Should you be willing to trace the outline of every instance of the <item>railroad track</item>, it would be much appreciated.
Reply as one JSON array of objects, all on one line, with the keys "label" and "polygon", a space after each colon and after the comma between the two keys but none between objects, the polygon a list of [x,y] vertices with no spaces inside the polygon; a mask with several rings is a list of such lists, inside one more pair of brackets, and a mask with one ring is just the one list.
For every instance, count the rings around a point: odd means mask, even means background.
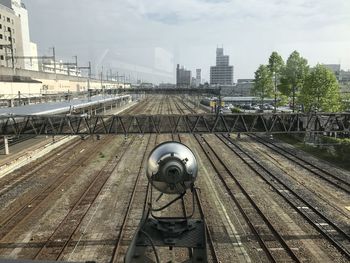
[{"label": "railroad track", "polygon": [[[153,149],[158,143],[157,141],[158,135],[155,135],[149,135],[145,151],[143,153],[142,159],[139,166],[136,178],[133,185],[130,197],[126,206],[126,211],[121,224],[111,258],[110,263],[116,263],[126,255],[122,255],[122,241],[127,240],[128,244],[132,241],[125,237],[128,220],[132,211],[132,207],[136,198],[136,194],[143,191],[137,191],[140,186],[141,177],[144,176],[145,167],[147,160],[148,156]],[[147,185],[144,202],[143,207],[143,213],[145,210],[147,205],[149,189],[150,186],[148,182]],[[161,113],[163,106],[163,99],[156,110],[157,114]]]},{"label": "railroad track", "polygon": [[[15,145],[25,141],[36,137],[35,135],[26,135],[24,136],[18,137],[14,137],[10,139],[9,140],[9,147],[11,147]],[[2,139],[0,139],[0,151],[4,150],[5,148],[4,144],[4,140]]]},{"label": "railroad track", "polygon": [[142,108],[144,108],[150,104],[151,103],[151,99],[148,97],[146,97],[146,98],[140,101],[139,103],[132,107],[124,111],[123,114],[131,114],[135,112],[140,112]]},{"label": "railroad track", "polygon": [[[224,187],[226,191],[241,213],[258,242],[261,248],[270,262],[278,262],[292,260],[296,262],[301,262],[293,250],[284,239],[278,231],[254,201],[246,190],[224,162],[210,145],[208,141],[203,136],[202,138],[197,135],[194,135],[195,139],[202,149],[209,161],[212,165]],[[234,180],[234,187],[227,182]]]},{"label": "railroad track", "polygon": [[[305,183],[302,176],[295,176],[291,175],[291,176],[287,178],[290,179],[302,187],[306,189],[306,191],[311,193],[327,206],[327,210],[329,210],[328,207],[335,210],[337,212],[347,219],[350,219],[350,217],[348,211],[343,211],[345,210],[341,208],[339,204],[336,204],[327,197],[329,196],[325,196],[320,193],[318,188],[315,189],[314,185],[306,184]],[[339,189],[336,184],[327,184],[327,180],[326,182],[326,186],[331,186],[333,191],[334,187],[337,191],[341,192],[345,192],[345,194],[350,194],[343,190],[344,189]],[[291,161],[295,165],[294,158],[288,158],[288,156],[281,155],[284,159]],[[313,171],[312,175],[313,174],[318,174],[319,172],[318,170],[314,169],[310,170],[306,168],[304,169],[309,172]],[[270,150],[274,151],[274,149],[272,148],[268,148],[268,146],[269,145],[265,146]],[[255,141],[256,141],[254,137],[255,136],[247,136],[250,137]],[[328,214],[329,215],[333,212],[329,211]],[[305,167],[301,166],[299,166],[303,169]],[[289,174],[288,170],[285,174]],[[309,178],[309,175],[304,176]],[[319,176],[323,176],[320,173]],[[269,154],[267,156],[271,157]],[[268,142],[269,141],[265,142],[268,144]]]},{"label": "railroad track", "polygon": [[177,110],[180,114],[185,114],[185,111],[184,111],[176,100],[175,98],[174,100],[174,104]]},{"label": "railroad track", "polygon": [[[92,204],[108,179],[112,170],[115,168],[116,162],[113,157],[104,169],[93,177],[94,178],[90,185],[83,194],[77,203],[54,232],[43,247],[39,251],[35,256],[36,259],[53,259],[55,260],[59,258],[67,245],[71,237],[88,211],[88,210],[83,211],[87,204]],[[49,198],[50,194],[58,188],[83,166],[87,165],[91,160],[94,152],[99,151],[103,145],[108,144],[111,139],[107,139],[107,141],[103,141],[96,147],[84,152],[84,156],[73,162],[66,164],[61,171],[61,175],[56,178],[47,185],[42,191],[35,193],[37,195],[33,198],[30,198],[22,207],[4,219],[0,226],[0,241],[5,239],[18,224],[22,224],[30,216],[35,212],[40,205]],[[76,145],[72,143],[63,153],[66,153],[72,150]],[[44,169],[44,164],[40,164],[39,168],[32,171],[34,176],[40,169]],[[55,154],[52,154],[52,157],[44,163],[48,165],[55,159]],[[145,104],[140,104],[138,108],[140,109],[145,107]],[[77,144],[82,142],[78,139]],[[119,155],[118,160],[122,157]],[[63,157],[65,154],[61,154]],[[62,240],[58,242],[57,240]]]},{"label": "railroad track", "polygon": [[[116,240],[117,240],[114,248],[110,262],[115,263],[121,258],[125,255],[121,255],[122,240],[127,239],[124,237],[127,225],[130,215],[136,194],[138,193],[137,189],[139,185],[140,179],[144,174],[144,170],[146,163],[148,155],[152,150],[157,143],[157,135],[150,135],[148,138],[146,149],[143,154],[142,160],[139,166],[138,173],[135,180],[133,185],[132,190],[130,197],[126,206],[126,212],[122,221],[122,223]],[[144,208],[145,208],[148,196],[149,184],[147,187]],[[154,142],[152,143],[152,139]]]},{"label": "railroad track", "polygon": [[[217,252],[215,248],[213,239],[209,228],[207,224],[206,225],[207,239],[210,250],[212,257],[213,262],[217,263],[221,262],[219,259]],[[199,212],[202,218],[206,217],[199,194],[197,189],[195,189],[195,198],[197,202],[197,206],[199,210]],[[175,141],[182,142],[181,138],[179,134],[176,135],[172,134],[172,138],[174,142]],[[184,114],[185,113],[178,103],[174,100],[175,105],[180,114]],[[186,109],[190,111],[190,113],[196,113],[196,111],[191,108],[186,104],[182,101],[181,102],[185,105]]]},{"label": "railroad track", "polygon": [[25,166],[25,170],[30,172],[21,173],[24,168],[20,168],[20,169],[5,177],[0,180],[0,197],[8,192],[12,189],[20,184],[24,181],[29,179],[41,172],[50,168],[52,169],[52,162],[58,160],[58,153],[61,160],[66,154],[70,154],[72,150],[79,145],[83,141],[76,140],[67,146],[63,146],[59,147],[59,150],[55,150],[49,153],[37,161],[31,163]]},{"label": "railroad track", "polygon": [[92,180],[84,192],[83,191],[78,200],[41,248],[37,252],[33,259],[38,260],[59,260],[61,257],[65,249],[69,244],[74,234],[81,224],[84,218],[89,211],[115,169],[127,151],[134,142],[136,137],[134,135],[131,140],[122,142],[124,143],[118,150],[118,158],[113,154],[108,161],[100,171],[95,173]]},{"label": "railroad track", "polygon": [[275,172],[271,171],[263,165],[259,163],[258,158],[248,153],[229,137],[225,135],[216,135],[224,144],[227,147],[236,155],[261,178],[270,186],[296,211],[325,238],[342,254],[348,259],[350,259],[350,238],[349,234],[321,212],[318,210],[317,205],[312,204],[295,191],[295,190],[280,178]]},{"label": "railroad track", "polygon": [[77,171],[87,165],[95,157],[93,153],[100,151],[105,145],[110,143],[112,137],[110,137],[103,142],[99,144],[95,147],[91,147],[86,151],[84,151],[84,154],[76,159],[71,161],[67,163],[65,167],[61,170],[59,175],[58,175],[49,182],[33,196],[20,205],[21,206],[13,211],[9,211],[7,216],[0,221],[0,242],[9,235],[10,235],[13,229],[19,226],[22,226],[24,221],[30,216],[34,214],[43,202],[44,203],[49,198],[52,193],[66,182],[70,178],[75,175]]},{"label": "railroad track", "polygon": [[184,100],[181,100],[179,99],[185,107],[190,113],[197,113],[194,109],[189,106]]},{"label": "railroad track", "polygon": [[[207,236],[207,240],[212,258],[213,263],[217,263],[221,262],[219,259],[218,254],[215,248],[214,243],[211,232],[206,222],[205,224]],[[195,198],[197,205],[201,218],[206,218],[206,214],[205,214],[198,190],[196,187],[194,190]],[[178,133],[176,137],[175,138],[173,134],[172,137],[172,139],[173,141],[182,142],[181,136]],[[186,208],[182,199],[182,206],[184,210],[184,215],[187,216],[186,209]]]},{"label": "railroad track", "polygon": [[164,102],[163,96],[161,96],[160,99],[160,104],[159,105],[161,106],[159,106],[157,114],[162,114],[163,110]]},{"label": "railroad track", "polygon": [[350,184],[349,180],[350,179],[346,180],[337,176],[305,159],[306,158],[299,157],[297,154],[293,153],[286,149],[280,146],[261,137],[257,136],[248,135],[266,147],[276,152],[287,159],[297,164],[301,167],[320,178],[323,180],[350,195]]}]

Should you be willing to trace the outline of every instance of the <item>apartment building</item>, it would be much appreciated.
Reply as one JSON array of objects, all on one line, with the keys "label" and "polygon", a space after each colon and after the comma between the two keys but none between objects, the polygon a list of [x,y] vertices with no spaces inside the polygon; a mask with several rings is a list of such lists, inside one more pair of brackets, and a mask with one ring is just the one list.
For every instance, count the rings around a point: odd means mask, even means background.
[{"label": "apartment building", "polygon": [[[0,66],[12,67],[30,70],[38,70],[38,60],[32,57],[37,57],[37,48],[36,44],[30,41],[30,35],[28,17],[28,12],[24,4],[19,0],[0,0],[0,16],[1,14],[0,22],[1,26],[0,27]],[[12,49],[14,58],[15,56],[14,62],[12,59]]]},{"label": "apartment building", "polygon": [[210,69],[210,84],[215,85],[232,85],[233,83],[233,66],[229,66],[229,56],[225,55],[224,56],[224,52],[223,48],[217,48],[216,53],[216,66],[212,66]]},{"label": "apartment building", "polygon": [[22,37],[21,31],[20,18],[15,14],[14,10],[11,9],[1,4],[0,0],[0,66],[8,67],[12,67],[13,61],[17,68],[24,68],[24,64],[23,61],[17,61],[15,58],[12,62],[12,51],[14,56],[23,56]]}]

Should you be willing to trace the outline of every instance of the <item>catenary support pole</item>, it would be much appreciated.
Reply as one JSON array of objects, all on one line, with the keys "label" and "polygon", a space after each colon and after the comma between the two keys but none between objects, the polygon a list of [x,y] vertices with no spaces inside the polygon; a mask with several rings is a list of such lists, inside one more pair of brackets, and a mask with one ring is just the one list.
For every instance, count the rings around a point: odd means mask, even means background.
[{"label": "catenary support pole", "polygon": [[8,138],[7,136],[4,136],[4,143],[5,155],[9,155],[9,151]]}]

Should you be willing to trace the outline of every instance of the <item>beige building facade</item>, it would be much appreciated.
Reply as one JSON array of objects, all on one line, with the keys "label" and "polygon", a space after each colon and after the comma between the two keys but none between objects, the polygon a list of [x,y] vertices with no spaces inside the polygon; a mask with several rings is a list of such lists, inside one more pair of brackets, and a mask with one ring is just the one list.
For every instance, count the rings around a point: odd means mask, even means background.
[{"label": "beige building facade", "polygon": [[[23,56],[22,37],[20,19],[13,10],[5,6],[0,4],[0,66],[5,67],[13,67],[12,59],[12,50],[14,57],[19,56]],[[14,64],[16,68],[24,68],[24,62],[21,60],[14,59]]]}]

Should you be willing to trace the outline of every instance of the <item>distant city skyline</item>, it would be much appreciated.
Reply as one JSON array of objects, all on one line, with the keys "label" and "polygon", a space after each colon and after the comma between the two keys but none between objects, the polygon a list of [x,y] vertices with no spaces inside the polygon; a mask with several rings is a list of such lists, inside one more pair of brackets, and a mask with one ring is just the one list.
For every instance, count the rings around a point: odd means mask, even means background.
[{"label": "distant city skyline", "polygon": [[279,0],[262,1],[200,0],[181,0],[177,1],[149,0],[103,0],[105,1],[79,0],[71,1],[23,0],[29,12],[30,30],[33,41],[37,43],[40,54],[49,53],[49,47],[56,46],[58,59],[72,60],[72,56],[78,55],[80,64],[86,64],[91,59],[95,72],[100,71],[102,66],[113,69],[121,73],[132,73],[134,79],[139,78],[157,83],[162,82],[175,82],[176,63],[184,65],[194,73],[197,68],[202,68],[202,78],[208,82],[210,66],[215,65],[215,49],[223,45],[226,54],[230,56],[230,64],[235,67],[235,79],[252,78],[259,64],[266,64],[272,51],[277,51],[286,60],[295,49],[313,66],[318,63],[329,64],[341,64],[346,71],[350,66],[350,0],[297,0],[293,1]]}]

